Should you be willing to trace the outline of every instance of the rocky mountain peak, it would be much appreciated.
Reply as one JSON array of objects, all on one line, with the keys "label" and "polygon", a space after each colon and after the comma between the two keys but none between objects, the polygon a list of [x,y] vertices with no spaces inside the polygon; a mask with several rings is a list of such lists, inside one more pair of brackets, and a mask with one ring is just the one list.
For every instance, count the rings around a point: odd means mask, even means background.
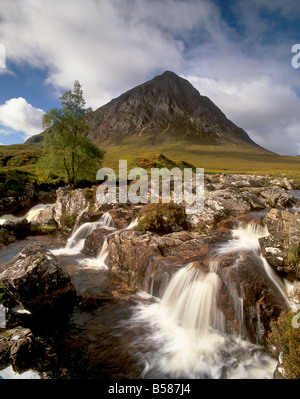
[{"label": "rocky mountain peak", "polygon": [[96,110],[91,125],[91,129],[88,136],[98,144],[107,143],[111,145],[118,144],[129,136],[138,136],[140,141],[146,137],[153,136],[152,144],[157,141],[161,142],[166,138],[182,138],[206,144],[227,143],[241,144],[246,143],[255,145],[246,133],[231,122],[211,100],[198,92],[189,81],[170,71],[165,72],[142,84],[122,94],[104,106]]},{"label": "rocky mountain peak", "polygon": [[[253,142],[245,131],[234,124],[224,114],[208,97],[200,95],[199,91],[187,80],[170,71],[166,71],[152,79],[127,91],[95,111],[89,122],[90,128],[86,135],[95,143],[105,148],[116,145],[125,145],[139,142],[145,144],[153,152],[156,146],[166,142],[187,141],[197,144],[235,144],[240,146],[249,145],[258,146]],[[28,144],[39,143],[39,136],[35,136],[28,140]]]}]

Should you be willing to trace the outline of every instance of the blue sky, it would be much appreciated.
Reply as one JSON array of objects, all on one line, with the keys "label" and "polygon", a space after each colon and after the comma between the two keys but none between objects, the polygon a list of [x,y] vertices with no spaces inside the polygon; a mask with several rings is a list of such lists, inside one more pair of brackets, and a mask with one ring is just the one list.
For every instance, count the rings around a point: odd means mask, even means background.
[{"label": "blue sky", "polygon": [[264,147],[280,154],[300,155],[300,69],[292,67],[292,46],[300,41],[300,1],[294,0],[75,0],[1,0],[0,17],[0,143],[5,145],[24,142],[27,138],[42,131],[42,117],[44,112],[60,105],[58,98],[63,92],[73,87],[73,82],[78,79],[82,85],[87,104],[95,110],[123,92],[169,69],[187,79],[199,90],[200,94],[208,96],[233,122],[247,131],[251,138]]}]

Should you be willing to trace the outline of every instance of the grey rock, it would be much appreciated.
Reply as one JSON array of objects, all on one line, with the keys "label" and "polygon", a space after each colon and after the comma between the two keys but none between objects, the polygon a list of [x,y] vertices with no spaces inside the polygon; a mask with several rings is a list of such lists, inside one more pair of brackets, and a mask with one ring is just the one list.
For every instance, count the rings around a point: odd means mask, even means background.
[{"label": "grey rock", "polygon": [[1,266],[0,273],[0,283],[6,292],[11,296],[25,309],[34,314],[47,314],[69,310],[73,305],[76,298],[76,292],[68,274],[59,264],[53,254],[42,245],[37,243],[31,243],[24,248],[21,252],[8,262]]}]

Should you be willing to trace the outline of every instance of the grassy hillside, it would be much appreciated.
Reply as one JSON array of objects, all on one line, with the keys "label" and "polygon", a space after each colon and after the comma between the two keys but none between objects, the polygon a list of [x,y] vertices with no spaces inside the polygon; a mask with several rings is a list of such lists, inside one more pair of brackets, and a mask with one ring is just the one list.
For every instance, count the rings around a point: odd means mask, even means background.
[{"label": "grassy hillside", "polygon": [[[296,178],[300,183],[300,157],[280,156],[257,147],[247,146],[243,148],[232,145],[205,145],[182,139],[174,141],[168,139],[155,145],[151,145],[149,141],[131,137],[130,139],[116,146],[104,146],[107,152],[102,166],[111,167],[118,173],[118,161],[123,159],[128,161],[128,170],[136,165],[136,159],[140,157],[146,157],[152,154],[163,154],[174,162],[178,162],[182,161],[204,169],[206,173],[241,173],[268,174],[284,176]],[[36,163],[43,155],[45,150],[25,144],[19,144],[8,146],[0,146],[0,176],[8,175],[13,176],[17,170],[26,173],[27,179],[40,183],[47,182],[51,182],[62,177],[55,174],[44,165],[42,169],[40,164]]]},{"label": "grassy hillside", "polygon": [[204,168],[205,172],[210,173],[236,173],[234,172],[243,173],[268,174],[294,176],[300,177],[300,157],[282,156],[270,152],[258,147],[248,146],[241,147],[232,145],[204,145],[186,140],[178,140],[175,142],[168,140],[156,146],[149,146],[149,143],[136,140],[135,144],[131,138],[131,142],[129,141],[120,145],[106,148],[107,153],[104,161],[105,165],[114,169],[118,168],[118,159],[127,159],[129,165],[136,157],[140,157],[155,153],[161,153],[176,162],[181,161],[187,162],[197,167]]}]

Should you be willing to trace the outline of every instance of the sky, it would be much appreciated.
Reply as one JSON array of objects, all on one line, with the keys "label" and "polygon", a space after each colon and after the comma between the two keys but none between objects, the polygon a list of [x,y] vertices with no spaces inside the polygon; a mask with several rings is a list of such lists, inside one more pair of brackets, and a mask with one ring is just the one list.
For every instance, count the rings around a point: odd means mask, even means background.
[{"label": "sky", "polygon": [[86,103],[95,110],[126,91],[168,70],[172,71],[191,82],[200,93],[208,97],[237,125],[243,128],[255,142],[270,150],[282,155],[300,155],[300,61],[300,2],[296,0],[81,0],[0,0],[0,144],[5,145],[22,143],[29,137],[42,131],[42,117],[49,109],[60,106],[59,96],[67,90],[72,89],[75,79],[81,83]]}]

